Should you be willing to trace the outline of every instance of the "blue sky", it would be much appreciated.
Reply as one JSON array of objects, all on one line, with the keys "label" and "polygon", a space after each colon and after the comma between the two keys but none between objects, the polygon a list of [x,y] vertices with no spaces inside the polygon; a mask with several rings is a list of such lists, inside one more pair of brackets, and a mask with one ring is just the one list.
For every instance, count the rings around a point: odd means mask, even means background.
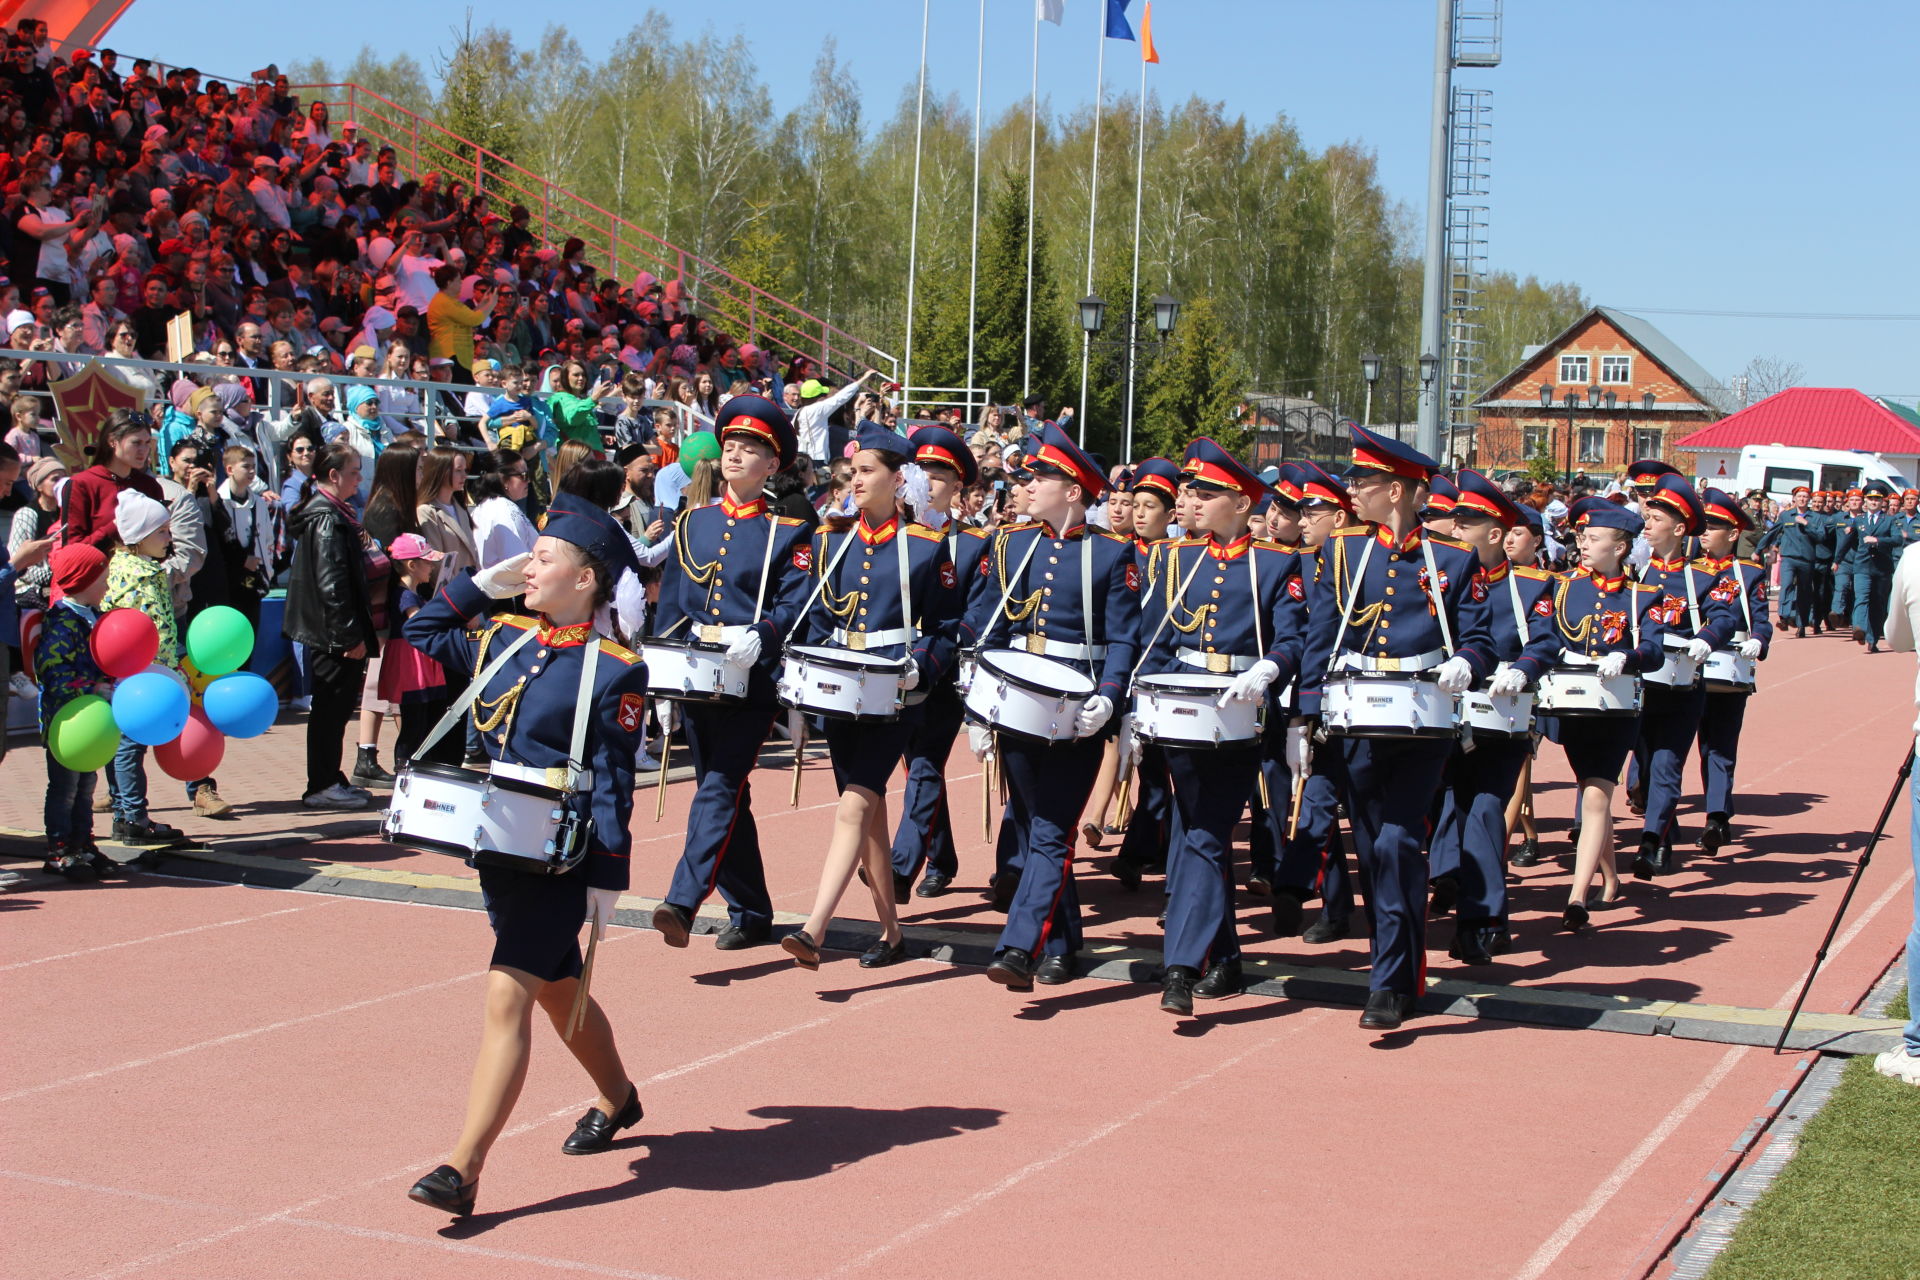
[{"label": "blue sky", "polygon": [[[1458,83],[1494,90],[1490,260],[1495,267],[1579,282],[1597,302],[1643,311],[1719,378],[1731,378],[1756,354],[1798,361],[1808,381],[1920,401],[1920,318],[1881,321],[1656,314],[1653,310],[1920,315],[1920,164],[1914,148],[1913,50],[1920,45],[1920,7],[1903,0],[1830,0],[1814,9],[1780,0],[1508,0],[1502,67],[1458,73]],[[1163,62],[1149,70],[1150,87],[1168,101],[1200,93],[1257,122],[1288,114],[1313,146],[1356,140],[1377,152],[1386,188],[1420,214],[1425,200],[1434,5],[1427,0],[1156,0],[1153,26]],[[701,6],[678,6],[680,31],[747,32],[777,109],[798,104],[822,36],[833,32],[865,95],[870,118],[886,117],[917,72],[921,7],[915,0],[730,0],[700,19]],[[136,2],[105,40],[118,48],[232,73],[310,53],[344,64],[372,30],[429,66],[464,6],[405,4],[382,10],[377,23],[326,20],[302,24],[296,40],[274,41],[258,0],[199,0],[188,23],[175,5]],[[1041,28],[1041,92],[1061,109],[1092,99],[1099,0],[1066,0],[1066,26]],[[1026,100],[1033,0],[987,0],[988,111]],[[531,45],[550,14],[562,13],[582,44],[619,34],[641,6],[586,0],[555,7],[471,0],[476,25],[503,25]],[[934,0],[929,91],[972,97],[978,0]],[[1135,46],[1108,42],[1108,94],[1134,94],[1140,73]]]}]

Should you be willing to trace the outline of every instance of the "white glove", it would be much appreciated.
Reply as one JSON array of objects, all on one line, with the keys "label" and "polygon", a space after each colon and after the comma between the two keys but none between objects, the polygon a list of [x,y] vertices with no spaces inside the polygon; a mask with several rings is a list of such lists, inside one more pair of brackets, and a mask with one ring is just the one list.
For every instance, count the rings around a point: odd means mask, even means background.
[{"label": "white glove", "polygon": [[531,552],[518,555],[477,571],[474,576],[474,583],[489,597],[495,599],[508,599],[524,594],[526,589],[525,569],[531,558]]},{"label": "white glove", "polygon": [[1705,639],[1695,638],[1688,643],[1685,651],[1688,658],[1696,664],[1705,662],[1713,651],[1710,645]]},{"label": "white glove", "polygon": [[1290,725],[1286,732],[1285,763],[1296,778],[1306,777],[1311,771],[1312,743],[1312,724]]},{"label": "white glove", "polygon": [[1610,652],[1600,658],[1597,667],[1599,675],[1604,679],[1610,679],[1620,676],[1624,671],[1628,654],[1621,652]]},{"label": "white glove", "polygon": [[906,668],[903,674],[901,688],[903,692],[909,692],[913,690],[920,684],[921,674],[918,663],[910,657],[906,661]]},{"label": "white glove", "polygon": [[1260,700],[1269,686],[1276,680],[1279,673],[1278,665],[1267,659],[1261,659],[1248,669],[1235,677],[1217,705],[1224,707],[1228,701],[1241,702],[1254,702]]},{"label": "white glove", "polygon": [[1470,688],[1474,678],[1473,670],[1468,660],[1461,656],[1456,656],[1449,659],[1438,668],[1437,675],[1437,683],[1442,692],[1450,694],[1458,694]]},{"label": "white glove", "polygon": [[749,629],[736,638],[729,646],[724,659],[726,664],[739,669],[750,669],[758,660],[762,651],[762,640],[757,630]]},{"label": "white glove", "polygon": [[1763,646],[1761,640],[1750,638],[1739,645],[1739,652],[1742,657],[1749,659],[1758,659],[1762,656]]},{"label": "white glove", "polygon": [[1122,713],[1116,737],[1117,750],[1116,761],[1119,774],[1124,777],[1136,758],[1138,751],[1138,743],[1134,735],[1134,726],[1132,713]]},{"label": "white glove", "polygon": [[1109,698],[1097,694],[1085,703],[1076,718],[1076,738],[1088,738],[1098,732],[1113,715],[1113,703]]},{"label": "white glove", "polygon": [[967,726],[967,733],[970,750],[977,760],[984,760],[993,754],[993,732],[988,726],[970,722]]},{"label": "white glove", "polygon": [[1520,693],[1526,688],[1527,680],[1525,673],[1516,668],[1509,667],[1495,675],[1489,683],[1489,694],[1509,696]]},{"label": "white glove", "polygon": [[621,891],[613,889],[589,888],[587,892],[587,920],[593,924],[597,934],[613,922],[619,896]]}]

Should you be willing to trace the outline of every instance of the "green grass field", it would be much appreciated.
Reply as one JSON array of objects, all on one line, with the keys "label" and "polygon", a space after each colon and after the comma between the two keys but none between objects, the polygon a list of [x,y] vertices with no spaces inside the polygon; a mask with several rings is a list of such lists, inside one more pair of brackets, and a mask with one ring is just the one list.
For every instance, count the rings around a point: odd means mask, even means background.
[{"label": "green grass field", "polygon": [[[1920,1088],[1875,1074],[1870,1056],[1852,1060],[1828,1105],[1804,1128],[1798,1151],[1775,1184],[1750,1211],[1708,1274],[1710,1280],[1910,1280],[1920,1277]],[[1907,996],[1902,995],[1889,1016],[1907,1018]]]}]

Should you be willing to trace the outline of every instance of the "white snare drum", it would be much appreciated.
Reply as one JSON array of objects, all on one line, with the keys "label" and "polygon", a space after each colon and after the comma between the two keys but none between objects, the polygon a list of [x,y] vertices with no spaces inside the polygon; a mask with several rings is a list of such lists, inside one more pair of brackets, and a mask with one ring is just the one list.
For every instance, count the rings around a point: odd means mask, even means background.
[{"label": "white snare drum", "polygon": [[1136,678],[1133,688],[1133,729],[1141,738],[1163,746],[1200,749],[1253,747],[1260,738],[1259,701],[1218,703],[1233,681],[1232,675],[1198,672],[1175,672]]},{"label": "white snare drum", "polygon": [[1679,689],[1691,689],[1697,684],[1699,676],[1699,665],[1687,656],[1684,650],[1691,642],[1691,638],[1679,640],[1676,648],[1671,637],[1665,650],[1665,660],[1659,669],[1645,673],[1644,680],[1648,683]]},{"label": "white snare drum", "polygon": [[1753,693],[1756,688],[1756,661],[1743,656],[1735,650],[1716,650],[1709,655],[1702,672],[1706,688],[1709,692],[1732,693]]},{"label": "white snare drum", "polygon": [[1363,670],[1334,671],[1326,677],[1322,698],[1322,719],[1329,736],[1384,738],[1430,738],[1455,736],[1458,724],[1458,703],[1455,697],[1440,690],[1434,671],[1415,673]]},{"label": "white snare drum", "polygon": [[959,651],[956,662],[955,686],[963,696],[969,691],[976,672],[977,659],[974,651],[969,649]]},{"label": "white snare drum", "polygon": [[1062,742],[1076,738],[1076,717],[1097,688],[1092,677],[1063,661],[1019,650],[993,650],[980,653],[965,698],[967,719],[1020,737],[1045,742]]},{"label": "white snare drum", "polygon": [[852,720],[897,720],[904,700],[902,686],[907,660],[884,658],[836,647],[791,644],[786,650],[776,693],[781,704],[825,717]]},{"label": "white snare drum", "polygon": [[647,666],[648,694],[660,698],[689,701],[741,701],[747,697],[750,669],[731,665],[724,661],[728,646],[697,641],[647,638],[640,648]]},{"label": "white snare drum", "polygon": [[417,760],[400,770],[383,823],[384,838],[397,845],[458,856],[471,863],[505,866],[528,872],[560,875],[575,866],[587,851],[588,822],[567,807],[565,794],[555,788],[476,770]]},{"label": "white snare drum", "polygon": [[[1534,711],[1534,693],[1528,690],[1509,695],[1495,695],[1484,690],[1469,690],[1460,696],[1462,723],[1471,730],[1475,737],[1524,738],[1530,734]],[[1496,670],[1497,675],[1509,669],[1510,664],[1500,663]]]},{"label": "white snare drum", "polygon": [[1542,715],[1616,717],[1633,717],[1640,713],[1643,689],[1638,678],[1630,673],[1604,680],[1594,668],[1563,668],[1545,672],[1541,678],[1539,695],[1536,701],[1536,712]]}]

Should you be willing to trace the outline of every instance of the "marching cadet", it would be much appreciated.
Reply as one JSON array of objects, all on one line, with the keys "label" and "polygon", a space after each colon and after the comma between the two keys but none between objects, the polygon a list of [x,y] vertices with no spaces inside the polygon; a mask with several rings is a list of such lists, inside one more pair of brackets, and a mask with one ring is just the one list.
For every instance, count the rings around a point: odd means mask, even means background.
[{"label": "marching cadet", "polygon": [[[1764,660],[1774,632],[1767,605],[1767,572],[1757,560],[1738,559],[1731,553],[1740,533],[1751,526],[1751,520],[1730,494],[1712,487],[1701,494],[1706,514],[1706,531],[1701,535],[1703,566],[1721,575],[1710,595],[1737,601],[1742,623],[1730,640],[1743,659]],[[1709,685],[1699,731],[1699,746],[1708,820],[1700,842],[1703,850],[1711,854],[1732,840],[1730,821],[1733,810],[1733,782],[1739,739],[1752,686],[1737,690]]]},{"label": "marching cadet", "polygon": [[[1010,906],[1017,889],[1025,852],[1021,842],[1028,825],[1017,809],[1017,802],[1009,789],[996,838],[994,874],[989,878],[989,896],[995,910],[1005,912]],[[1039,448],[1038,428],[1029,431],[1005,457],[1008,489],[1005,518],[999,526],[1001,532],[1025,523],[1030,475],[1028,464],[1030,450]]]},{"label": "marching cadet", "polygon": [[[1474,552],[1454,541],[1432,538],[1416,523],[1420,490],[1438,470],[1434,460],[1406,445],[1350,423],[1354,445],[1346,486],[1360,525],[1335,531],[1321,554],[1331,561],[1313,588],[1308,639],[1301,671],[1300,706],[1305,717],[1319,715],[1324,678],[1332,670],[1432,671],[1442,693],[1458,694],[1493,670],[1487,601],[1472,592],[1479,565]],[[1396,738],[1340,738],[1335,748],[1343,759],[1354,836],[1368,884],[1373,931],[1369,998],[1359,1024],[1366,1029],[1396,1029],[1411,1012],[1424,984],[1424,921],[1428,887],[1425,851],[1427,826],[1452,740],[1409,736]],[[1293,761],[1304,771],[1310,761],[1304,733]]]},{"label": "marching cadet", "polygon": [[[1457,922],[1449,955],[1465,964],[1485,964],[1511,948],[1504,853],[1508,834],[1506,810],[1533,746],[1529,735],[1508,739],[1480,735],[1455,748],[1447,767],[1440,815],[1431,842],[1430,875],[1439,898],[1443,881],[1453,881]],[[1501,695],[1520,693],[1529,683],[1527,668],[1515,665],[1523,653],[1534,653],[1537,665],[1549,661],[1558,647],[1553,638],[1553,577],[1545,571],[1511,563],[1506,552],[1506,533],[1525,522],[1519,510],[1494,482],[1475,471],[1463,468],[1456,474],[1459,495],[1451,514],[1456,537],[1476,551],[1481,571],[1471,590],[1488,602],[1491,654],[1502,665],[1488,681],[1488,692]]]},{"label": "marching cadet", "polygon": [[716,887],[728,905],[729,925],[716,937],[716,948],[731,950],[770,942],[772,910],[751,803],[750,776],[778,710],[774,686],[782,639],[797,619],[807,592],[811,554],[804,522],[770,513],[763,491],[771,475],[794,459],[798,439],[784,411],[763,396],[743,395],[728,400],[720,417],[722,496],[716,504],[681,512],[674,522],[674,555],[664,564],[656,612],[656,634],[727,645],[726,662],[749,671],[748,690],[744,701],[682,702],[680,706],[695,771],[696,792],[689,810],[684,848],[665,898],[653,914],[653,924],[669,946],[686,947],[695,909]]},{"label": "marching cadet", "polygon": [[1445,538],[1454,538],[1452,513],[1460,495],[1460,488],[1444,473],[1436,473],[1429,482],[1427,499],[1419,514],[1420,520],[1429,534]]},{"label": "marching cadet", "polygon": [[[1834,631],[1849,626],[1855,614],[1855,584],[1851,561],[1853,527],[1865,516],[1863,492],[1858,489],[1848,489],[1839,499],[1839,504],[1829,522],[1833,542],[1830,567],[1834,577],[1827,626]],[[1856,642],[1864,641],[1864,636],[1855,636]]]},{"label": "marching cadet", "polygon": [[[1263,704],[1274,715],[1273,695],[1290,683],[1298,670],[1305,621],[1305,591],[1298,554],[1250,538],[1249,516],[1267,488],[1232,455],[1208,438],[1190,444],[1182,468],[1191,536],[1169,543],[1160,558],[1159,577],[1143,607],[1140,629],[1148,639],[1140,670],[1147,675],[1203,672],[1230,677],[1219,700]],[[1208,749],[1164,747],[1179,824],[1169,857],[1162,1011],[1190,1015],[1193,1000],[1237,995],[1243,979],[1233,909],[1233,829],[1259,774],[1261,747],[1257,741]]]},{"label": "marching cadet", "polygon": [[[1163,865],[1174,835],[1174,814],[1165,754],[1158,744],[1142,741],[1136,745],[1121,741],[1123,756],[1131,748],[1136,772],[1129,819],[1119,852],[1109,867],[1114,877],[1129,891],[1137,890],[1147,869]],[[1164,550],[1181,488],[1180,468],[1165,458],[1151,457],[1133,469],[1132,484],[1135,562],[1144,592],[1151,592],[1158,579],[1160,558]]]},{"label": "marching cadet", "polygon": [[1021,830],[1022,868],[987,977],[1013,991],[1030,991],[1034,983],[1059,984],[1072,979],[1082,939],[1079,902],[1072,863],[1078,822],[1119,722],[1114,713],[1125,697],[1137,650],[1141,577],[1129,540],[1086,525],[1086,505],[1106,488],[1102,470],[1056,424],[1042,424],[1029,464],[1027,523],[998,533],[980,559],[968,617],[958,627],[962,643],[986,651],[1013,647],[1093,672],[1097,688],[1077,713],[1074,738],[1050,743],[972,723],[967,730],[976,759],[999,753]]},{"label": "marching cadet", "polygon": [[1810,522],[1809,529],[1816,555],[1816,565],[1821,571],[1814,575],[1813,631],[1821,635],[1829,628],[1834,601],[1835,582],[1838,576],[1834,553],[1839,524],[1838,499],[1834,491],[1819,491],[1811,508],[1819,518],[1817,522]]},{"label": "marching cadet", "polygon": [[[1557,575],[1552,604],[1553,642],[1548,653],[1524,652],[1513,668],[1528,681],[1537,682],[1553,668],[1593,668],[1603,680],[1659,668],[1666,659],[1660,589],[1635,582],[1624,561],[1643,528],[1642,516],[1605,499],[1590,497],[1577,501],[1569,514],[1580,552],[1580,566]],[[1638,721],[1630,716],[1541,714],[1542,736],[1562,746],[1578,786],[1579,833],[1574,872],[1561,928],[1577,932],[1589,921],[1589,890],[1596,871],[1602,878],[1602,902],[1617,901],[1621,889],[1614,864],[1612,798],[1621,767],[1635,743]]]},{"label": "marching cadet", "polygon": [[[1519,831],[1522,840],[1509,859],[1510,866],[1529,867],[1539,864],[1540,856],[1538,833],[1534,813],[1531,779],[1534,753],[1530,752],[1523,764],[1520,778],[1506,809],[1506,827],[1509,833]],[[1523,521],[1507,531],[1505,549],[1509,562],[1517,568],[1543,568],[1545,540],[1544,522],[1538,510],[1523,502],[1515,505]],[[1535,742],[1539,734],[1536,720]]]},{"label": "marching cadet", "polygon": [[[1263,730],[1260,781],[1248,799],[1250,868],[1246,888],[1253,896],[1270,896],[1273,891],[1273,879],[1287,824],[1291,779],[1285,760],[1286,732],[1295,699],[1289,689],[1277,714],[1268,716]],[[1300,526],[1300,489],[1298,464],[1287,462],[1280,465],[1270,491],[1255,508],[1255,517],[1248,526],[1256,540],[1272,541],[1287,552],[1297,552]]]},{"label": "marching cadet", "polygon": [[1839,529],[1834,556],[1845,584],[1850,583],[1852,637],[1856,643],[1865,643],[1868,653],[1878,653],[1878,644],[1884,633],[1895,558],[1904,545],[1897,517],[1887,510],[1892,490],[1884,481],[1872,480],[1861,491],[1863,508]]},{"label": "marching cadet", "polygon": [[[900,822],[893,838],[891,857],[896,902],[906,902],[906,890],[924,866],[925,872],[914,892],[925,899],[946,893],[958,869],[944,770],[963,721],[962,696],[956,682],[958,663],[954,663],[930,689],[909,735],[906,751],[907,777]],[[965,597],[979,580],[969,569],[978,563],[988,535],[982,528],[962,525],[951,515],[960,494],[977,481],[979,469],[971,451],[956,433],[938,424],[907,424],[916,462],[927,475],[930,497],[925,523],[942,534]]]},{"label": "marching cadet", "polygon": [[[1276,867],[1272,911],[1275,936],[1285,938],[1301,933],[1305,902],[1317,894],[1321,900],[1321,916],[1300,935],[1307,944],[1321,944],[1347,938],[1355,903],[1352,882],[1338,820],[1341,798],[1339,754],[1327,751],[1298,785],[1300,795],[1297,822],[1290,807],[1276,798],[1271,810],[1282,855]],[[1304,579],[1314,584],[1325,570],[1324,548],[1334,529],[1351,520],[1350,502],[1341,483],[1310,460],[1293,464],[1300,493],[1300,551]],[[1282,788],[1291,783],[1291,770],[1280,775]],[[1297,692],[1288,711],[1298,713]],[[1308,590],[1309,605],[1317,598]]]},{"label": "marching cadet", "polygon": [[[1661,591],[1656,609],[1663,631],[1663,642],[1673,653],[1666,668],[1682,653],[1693,664],[1703,663],[1712,650],[1725,647],[1740,628],[1739,606],[1730,598],[1715,599],[1711,593],[1718,576],[1686,555],[1687,540],[1704,531],[1706,513],[1693,486],[1678,476],[1665,475],[1643,503],[1641,516],[1651,555],[1638,580]],[[1684,686],[1666,682],[1651,671],[1645,685],[1633,771],[1629,775],[1629,791],[1641,788],[1644,819],[1639,849],[1633,863],[1636,878],[1646,879],[1668,874],[1679,866],[1673,847],[1674,819],[1683,783],[1684,765],[1698,731],[1706,691],[1698,678]]]},{"label": "marching cadet", "polygon": [[1815,588],[1816,566],[1821,563],[1816,538],[1823,517],[1811,509],[1812,492],[1807,485],[1793,488],[1789,507],[1781,512],[1777,521],[1759,539],[1755,552],[1762,556],[1769,548],[1778,549],[1780,568],[1780,618],[1782,625],[1793,625],[1799,638],[1806,638],[1810,617],[1815,620]]},{"label": "marching cadet", "polygon": [[[1656,459],[1641,459],[1630,463],[1627,469],[1627,482],[1633,494],[1636,509],[1644,514],[1644,503],[1652,494],[1660,479],[1665,476],[1684,477],[1675,467]],[[1650,556],[1648,540],[1643,532],[1635,536],[1626,565],[1637,575],[1645,566]]]}]

